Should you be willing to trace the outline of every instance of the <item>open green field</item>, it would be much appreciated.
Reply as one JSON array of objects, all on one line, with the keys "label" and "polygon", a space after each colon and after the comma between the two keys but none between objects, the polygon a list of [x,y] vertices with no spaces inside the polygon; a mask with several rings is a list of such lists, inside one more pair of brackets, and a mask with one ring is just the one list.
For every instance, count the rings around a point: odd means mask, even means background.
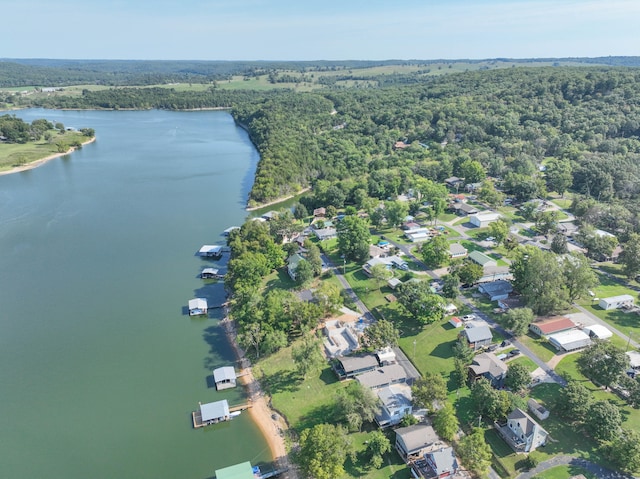
[{"label": "open green field", "polygon": [[[4,171],[17,167],[24,166],[31,163],[59,153],[57,142],[62,141],[67,145],[77,142],[86,142],[89,138],[78,132],[67,132],[63,134],[56,133],[54,137],[54,141],[50,143],[44,140],[22,144],[10,143],[0,143],[0,171]],[[67,150],[71,147],[67,146]]]},{"label": "open green field", "polygon": [[551,468],[536,475],[537,479],[568,479],[571,477],[582,474],[589,479],[596,479],[596,476],[588,472],[584,469],[578,466],[570,465],[563,465]]}]

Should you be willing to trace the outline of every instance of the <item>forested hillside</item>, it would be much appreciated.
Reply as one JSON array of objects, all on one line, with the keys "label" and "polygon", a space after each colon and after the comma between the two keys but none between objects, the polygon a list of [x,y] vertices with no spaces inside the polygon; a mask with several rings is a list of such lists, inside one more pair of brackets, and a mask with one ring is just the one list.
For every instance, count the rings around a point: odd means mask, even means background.
[{"label": "forested hillside", "polygon": [[328,201],[321,194],[331,186],[342,202],[352,203],[361,194],[384,199],[406,191],[422,178],[440,181],[452,175],[480,181],[487,175],[497,179],[502,188],[522,200],[542,196],[547,188],[562,192],[569,188],[606,204],[595,209],[587,203],[581,206],[592,212],[591,223],[607,225],[614,221],[620,229],[637,230],[636,210],[640,193],[640,69],[585,67],[578,68],[552,67],[547,68],[518,68],[460,73],[426,78],[418,84],[364,89],[320,90],[313,93],[296,93],[286,90],[261,92],[212,89],[198,92],[180,92],[164,88],[134,88],[87,91],[80,97],[52,97],[22,100],[23,104],[51,107],[82,108],[156,108],[177,109],[211,107],[232,107],[235,119],[247,127],[262,157],[250,198],[252,204],[260,204],[312,185],[320,185],[318,200]]}]

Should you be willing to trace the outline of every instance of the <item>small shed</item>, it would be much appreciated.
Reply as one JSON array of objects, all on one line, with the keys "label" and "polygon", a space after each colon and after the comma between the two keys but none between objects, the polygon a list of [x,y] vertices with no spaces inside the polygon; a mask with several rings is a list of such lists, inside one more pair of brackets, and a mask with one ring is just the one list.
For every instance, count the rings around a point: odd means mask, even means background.
[{"label": "small shed", "polygon": [[451,303],[447,303],[443,308],[446,315],[450,315],[455,314],[458,312],[458,309],[455,304]]},{"label": "small shed", "polygon": [[592,343],[591,339],[584,331],[578,330],[569,330],[547,336],[549,341],[556,349],[562,352],[568,352],[587,347]]},{"label": "small shed", "polygon": [[625,294],[626,295],[622,295],[600,299],[599,304],[600,307],[605,310],[611,310],[615,309],[632,307],[634,304],[634,300],[633,296]]},{"label": "small shed", "polygon": [[450,324],[455,328],[459,328],[464,326],[464,322],[459,318],[454,316],[450,318],[449,323]]},{"label": "small shed", "polygon": [[388,286],[392,289],[395,290],[398,286],[402,284],[402,281],[397,278],[392,278],[387,281]]},{"label": "small shed", "polygon": [[188,305],[189,315],[191,316],[202,315],[206,315],[208,311],[208,306],[206,298],[194,298],[189,301]]},{"label": "small shed", "polygon": [[200,404],[200,411],[203,424],[212,424],[229,420],[231,416],[227,399],[205,404]]},{"label": "small shed", "polygon": [[233,366],[227,366],[219,368],[213,370],[214,381],[217,390],[222,390],[236,387],[236,374],[235,370]]},{"label": "small shed", "polygon": [[599,324],[597,324],[586,327],[583,329],[591,338],[596,339],[604,340],[612,337],[613,333],[609,329],[604,326]]},{"label": "small shed", "polygon": [[528,408],[538,419],[543,420],[547,419],[550,413],[548,409],[547,409],[535,400],[536,399],[530,398],[527,403]]}]

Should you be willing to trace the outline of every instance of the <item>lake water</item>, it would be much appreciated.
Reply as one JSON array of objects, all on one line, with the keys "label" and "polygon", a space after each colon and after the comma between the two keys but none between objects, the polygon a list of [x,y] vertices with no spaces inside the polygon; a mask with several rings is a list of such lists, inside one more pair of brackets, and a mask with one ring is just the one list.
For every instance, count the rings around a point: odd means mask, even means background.
[{"label": "lake water", "polygon": [[87,127],[96,129],[97,141],[68,156],[23,173],[0,176],[0,477],[67,479],[211,478],[216,469],[248,460],[255,464],[272,460],[266,442],[246,413],[228,423],[193,430],[190,413],[202,403],[226,399],[232,404],[244,401],[241,388],[218,393],[211,385],[211,368],[229,364],[234,358],[218,322],[219,308],[206,318],[190,319],[184,312],[189,299],[202,296],[219,305],[225,298],[221,284],[206,284],[196,276],[203,267],[214,265],[194,255],[202,244],[223,242],[222,230],[242,223],[246,215],[244,207],[259,156],[244,133],[226,112],[104,111],[69,111],[27,110],[14,113],[28,122],[41,117],[76,128]]}]

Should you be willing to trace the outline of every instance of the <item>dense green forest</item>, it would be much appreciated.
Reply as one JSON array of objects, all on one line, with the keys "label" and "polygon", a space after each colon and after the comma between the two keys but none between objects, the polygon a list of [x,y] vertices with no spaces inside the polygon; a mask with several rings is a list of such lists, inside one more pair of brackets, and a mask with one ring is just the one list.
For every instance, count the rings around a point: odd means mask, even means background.
[{"label": "dense green forest", "polygon": [[362,89],[320,90],[303,94],[281,89],[263,92],[222,90],[213,87],[201,92],[181,92],[168,88],[126,88],[86,91],[79,97],[20,98],[19,104],[55,108],[155,108],[178,109],[210,107],[230,107],[235,119],[248,129],[261,157],[250,199],[251,204],[260,204],[314,185],[316,202],[339,206],[358,203],[363,194],[383,200],[407,191],[423,178],[438,181],[453,175],[480,181],[487,175],[506,192],[523,201],[544,195],[547,189],[562,192],[570,188],[584,196],[578,207],[595,225],[629,232],[640,230],[637,214],[640,191],[640,71],[634,68],[594,67],[532,67],[456,73],[426,78],[415,84]]}]

